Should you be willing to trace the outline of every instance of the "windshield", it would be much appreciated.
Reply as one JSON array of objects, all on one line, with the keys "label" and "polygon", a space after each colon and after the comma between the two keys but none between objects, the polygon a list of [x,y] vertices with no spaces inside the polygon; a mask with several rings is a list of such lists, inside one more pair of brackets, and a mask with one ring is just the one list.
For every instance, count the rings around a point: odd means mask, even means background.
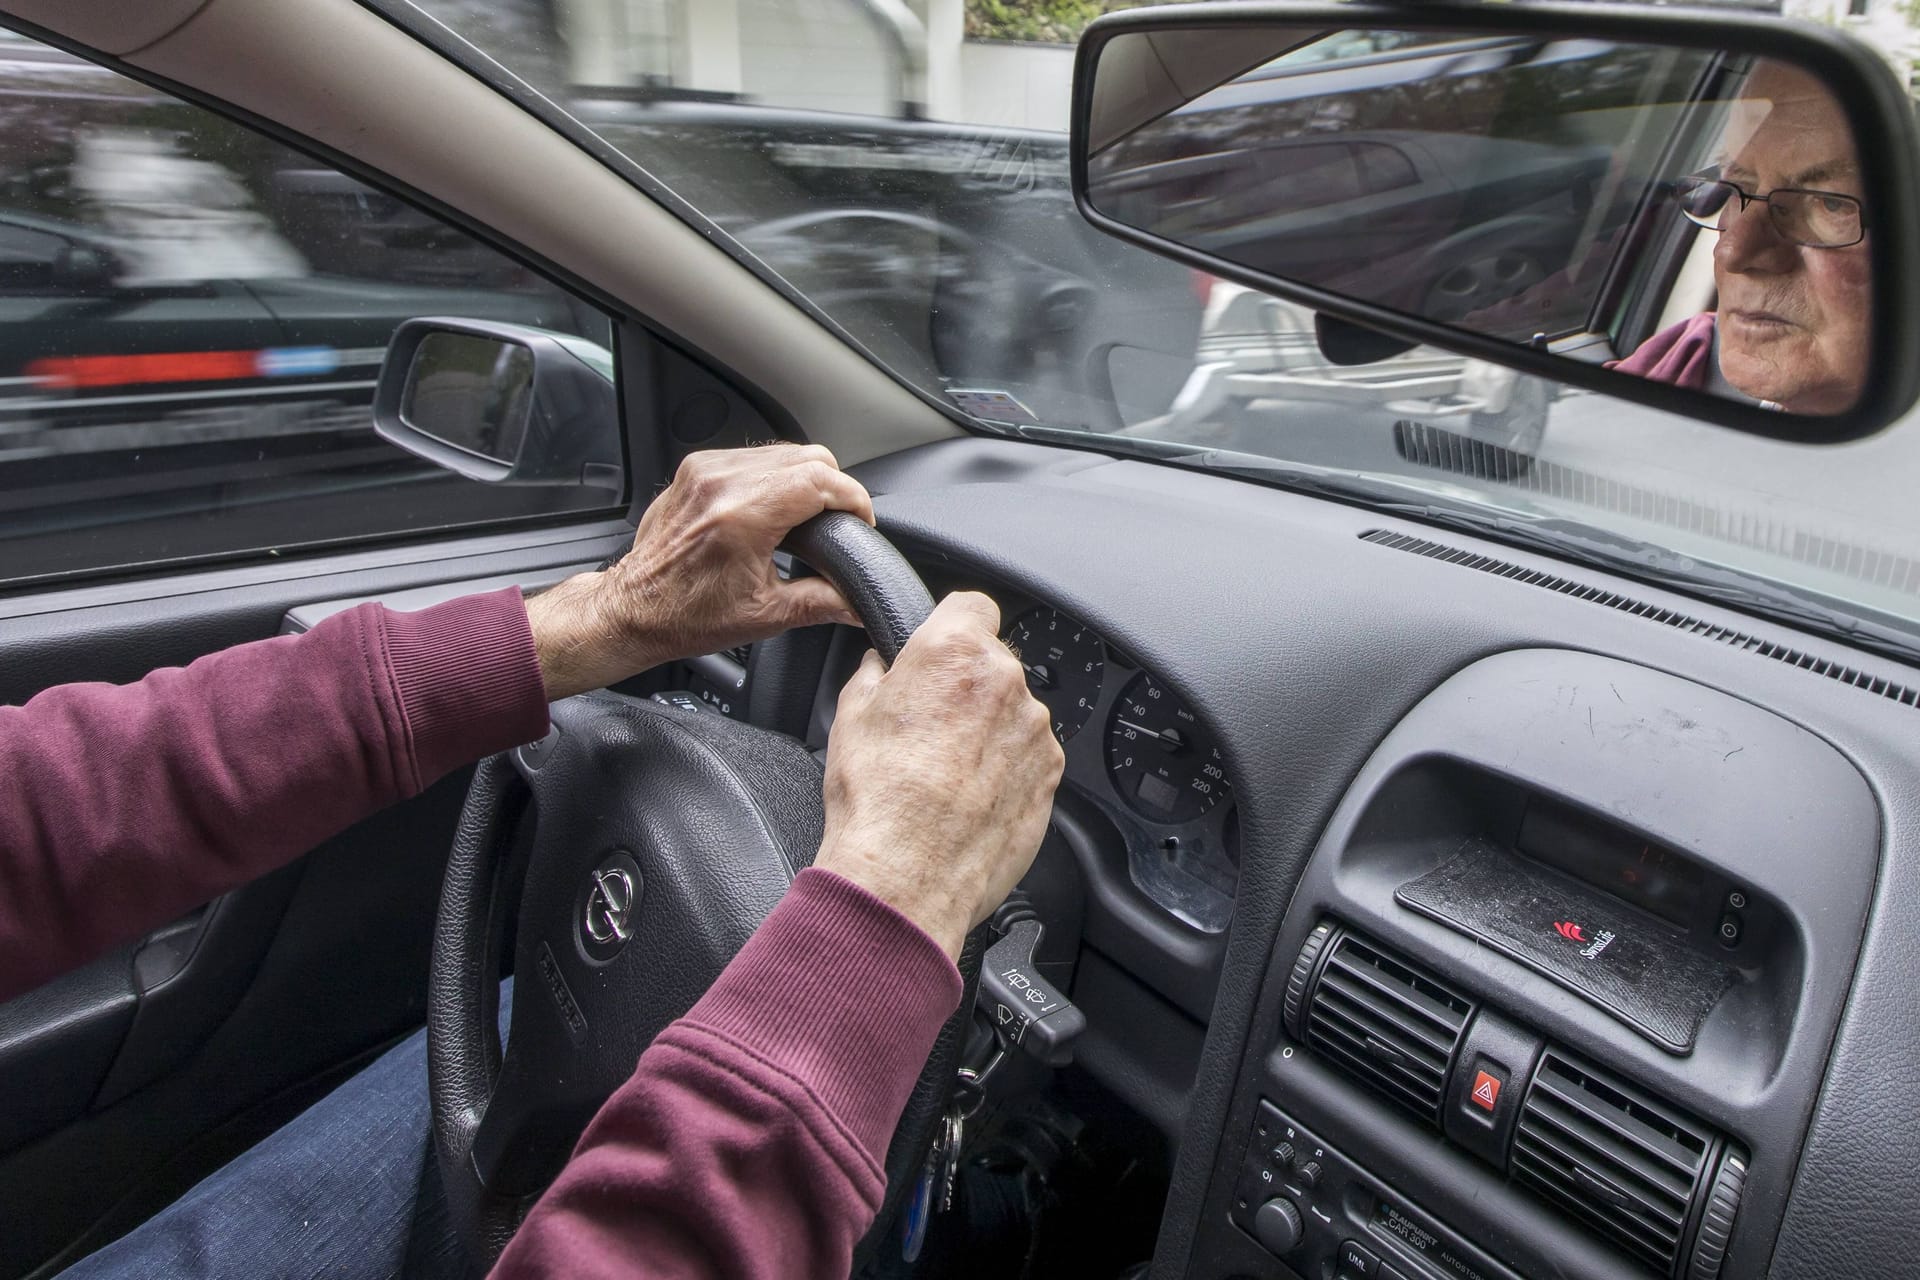
[{"label": "windshield", "polygon": [[[1208,276],[1096,231],[1075,210],[1068,185],[1066,129],[1075,37],[1103,4],[1086,0],[654,0],[561,4],[538,0],[417,0],[412,25],[458,58],[475,59],[445,28],[492,57],[730,236],[736,251],[798,295],[890,372],[978,428],[1138,452],[1491,529],[1841,628],[1895,649],[1920,648],[1920,508],[1906,488],[1920,458],[1920,427],[1911,418],[1866,441],[1822,447],[1777,444],[1425,348],[1351,365],[1323,356],[1310,311]],[[1713,277],[1705,236],[1671,257],[1659,291],[1613,293],[1613,314],[1584,316],[1616,344],[1630,344],[1712,305]],[[1635,68],[1584,41],[1474,61],[1478,78],[1447,90],[1545,88],[1571,64],[1628,76]],[[1314,54],[1405,79],[1468,62],[1402,34],[1356,32]],[[1906,7],[1858,4],[1850,25],[1911,77]],[[1482,289],[1531,266],[1494,247],[1423,284],[1436,295]],[[1397,152],[1378,146],[1329,154],[1325,181],[1392,186]],[[1559,296],[1565,330],[1596,306],[1592,282]],[[1198,206],[1208,202],[1209,172],[1155,171],[1155,183],[1191,182]]]}]

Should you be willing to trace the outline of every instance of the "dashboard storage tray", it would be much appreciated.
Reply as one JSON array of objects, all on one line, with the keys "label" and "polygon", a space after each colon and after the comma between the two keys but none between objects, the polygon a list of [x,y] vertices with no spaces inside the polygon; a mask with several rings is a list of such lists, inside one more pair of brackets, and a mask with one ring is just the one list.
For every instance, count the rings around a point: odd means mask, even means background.
[{"label": "dashboard storage tray", "polygon": [[1474,837],[1437,868],[1399,887],[1396,897],[1405,906],[1460,931],[1596,1003],[1673,1054],[1690,1054],[1701,1022],[1737,975],[1732,967],[1708,955],[1665,924],[1595,890],[1560,877],[1483,838]]}]

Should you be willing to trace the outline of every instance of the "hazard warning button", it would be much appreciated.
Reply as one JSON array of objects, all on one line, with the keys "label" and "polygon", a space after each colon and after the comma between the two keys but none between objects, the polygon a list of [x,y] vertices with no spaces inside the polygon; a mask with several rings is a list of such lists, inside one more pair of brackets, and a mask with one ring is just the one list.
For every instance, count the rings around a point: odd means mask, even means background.
[{"label": "hazard warning button", "polygon": [[1498,1168],[1506,1168],[1513,1131],[1543,1046],[1538,1037],[1484,1008],[1472,1023],[1448,1083],[1441,1127],[1450,1141]]},{"label": "hazard warning button", "polygon": [[[1513,1109],[1507,1096],[1511,1075],[1505,1064],[1483,1053],[1474,1053],[1463,1062],[1451,1092],[1451,1110],[1461,1125],[1489,1138],[1506,1129]],[[1449,1132],[1458,1127],[1450,1118],[1448,1126]]]}]

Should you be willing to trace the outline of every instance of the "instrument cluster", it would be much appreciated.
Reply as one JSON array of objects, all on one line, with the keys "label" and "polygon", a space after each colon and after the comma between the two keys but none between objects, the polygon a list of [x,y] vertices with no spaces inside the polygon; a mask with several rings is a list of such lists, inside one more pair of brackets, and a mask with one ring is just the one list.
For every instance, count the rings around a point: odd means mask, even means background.
[{"label": "instrument cluster", "polygon": [[1238,877],[1239,834],[1231,779],[1214,735],[1179,695],[1162,680],[1133,663],[1083,623],[1049,606],[1037,605],[1015,615],[1003,638],[1025,667],[1030,690],[1051,712],[1055,734],[1067,751],[1065,783],[1106,813],[1127,843],[1130,874],[1137,887],[1175,916],[1207,932],[1223,931],[1230,916]]}]

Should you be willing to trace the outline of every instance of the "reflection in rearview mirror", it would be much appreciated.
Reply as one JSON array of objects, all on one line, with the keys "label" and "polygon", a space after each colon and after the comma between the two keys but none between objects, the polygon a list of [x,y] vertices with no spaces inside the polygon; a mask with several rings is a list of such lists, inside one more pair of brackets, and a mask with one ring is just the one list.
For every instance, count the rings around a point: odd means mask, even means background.
[{"label": "reflection in rearview mirror", "polygon": [[1313,31],[1268,26],[1187,28],[1117,35],[1100,51],[1086,124],[1086,203],[1116,223],[1265,278],[1305,285],[1423,319],[1744,402],[1815,415],[1843,413],[1859,399],[1867,377],[1873,307],[1868,232],[1857,149],[1844,110],[1821,81],[1792,65],[1713,51],[1536,35],[1384,30]]}]

